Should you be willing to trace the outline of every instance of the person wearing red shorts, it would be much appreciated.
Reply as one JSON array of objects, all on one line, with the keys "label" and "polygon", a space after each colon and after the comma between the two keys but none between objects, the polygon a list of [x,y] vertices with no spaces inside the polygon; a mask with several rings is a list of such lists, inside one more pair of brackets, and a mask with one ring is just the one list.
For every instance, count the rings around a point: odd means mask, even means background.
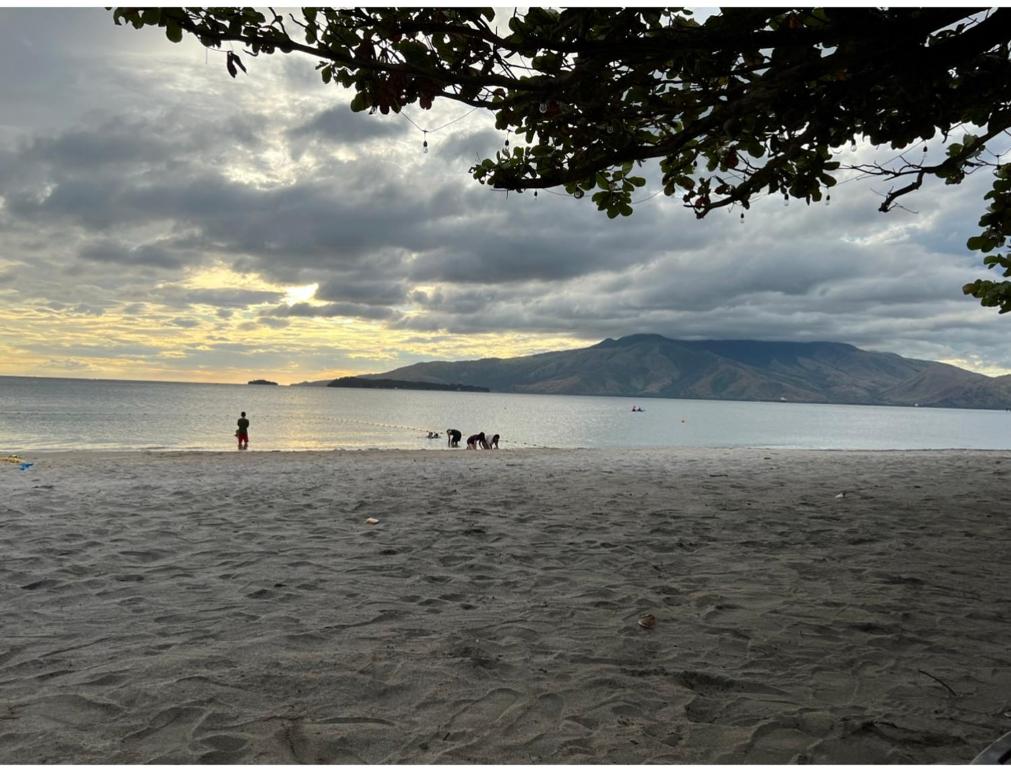
[{"label": "person wearing red shorts", "polygon": [[246,417],[246,413],[242,411],[240,417],[237,422],[237,426],[236,435],[238,443],[238,448],[241,450],[248,448],[248,433],[249,421]]}]

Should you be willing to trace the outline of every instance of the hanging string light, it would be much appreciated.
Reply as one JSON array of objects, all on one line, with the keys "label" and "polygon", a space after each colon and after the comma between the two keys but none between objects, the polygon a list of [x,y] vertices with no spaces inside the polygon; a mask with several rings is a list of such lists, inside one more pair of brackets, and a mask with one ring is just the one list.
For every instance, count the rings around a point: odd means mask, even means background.
[{"label": "hanging string light", "polygon": [[[422,144],[423,152],[427,154],[429,149],[427,137],[428,133],[433,133],[443,129],[467,117],[475,112],[479,108],[475,107],[467,112],[445,123],[434,128],[426,129],[416,123],[406,112],[402,111],[399,114],[405,118],[412,126],[423,134],[423,142]],[[374,112],[376,108],[373,108],[370,113]]]}]

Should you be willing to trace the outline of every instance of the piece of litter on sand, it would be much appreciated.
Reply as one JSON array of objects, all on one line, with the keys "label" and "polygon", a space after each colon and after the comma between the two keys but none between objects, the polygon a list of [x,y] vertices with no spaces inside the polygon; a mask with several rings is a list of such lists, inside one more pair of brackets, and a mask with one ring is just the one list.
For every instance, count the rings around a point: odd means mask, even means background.
[{"label": "piece of litter on sand", "polygon": [[19,468],[21,471],[25,471],[33,466],[33,463],[25,462],[24,462],[20,464]]},{"label": "piece of litter on sand", "polygon": [[379,523],[379,520],[373,517],[368,517],[365,522],[370,525],[374,525]]},{"label": "piece of litter on sand", "polygon": [[976,765],[1005,765],[1011,763],[1011,732],[1008,732],[992,743],[972,760],[971,764]]},{"label": "piece of litter on sand", "polygon": [[656,617],[651,614],[647,614],[638,619],[639,626],[645,629],[652,629],[656,624]]},{"label": "piece of litter on sand", "polygon": [[845,498],[845,492],[840,492],[833,498],[840,499]]}]

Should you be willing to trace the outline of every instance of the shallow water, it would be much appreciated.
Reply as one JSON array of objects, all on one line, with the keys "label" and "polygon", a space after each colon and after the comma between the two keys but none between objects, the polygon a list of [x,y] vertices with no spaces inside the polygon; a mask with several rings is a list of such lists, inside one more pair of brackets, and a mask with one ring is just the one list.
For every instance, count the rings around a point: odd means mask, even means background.
[{"label": "shallow water", "polygon": [[[1011,412],[956,409],[572,396],[196,384],[0,377],[0,451],[83,449],[164,449],[217,450],[234,448],[235,422],[241,410],[248,412],[252,450],[400,448],[444,449],[446,440],[426,440],[426,431],[456,427],[466,435],[482,431],[502,434],[502,447],[637,447],[670,446],[722,447],[739,446],[836,449],[1011,449]],[[644,413],[632,413],[633,404],[645,409]]]}]

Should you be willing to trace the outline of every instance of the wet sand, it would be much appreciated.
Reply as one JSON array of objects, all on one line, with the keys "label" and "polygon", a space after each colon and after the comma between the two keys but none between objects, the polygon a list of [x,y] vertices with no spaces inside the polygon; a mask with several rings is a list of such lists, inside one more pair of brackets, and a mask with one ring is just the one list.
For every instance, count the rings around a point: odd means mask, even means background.
[{"label": "wet sand", "polygon": [[[869,452],[668,449],[648,451],[570,450],[158,454],[98,453],[30,454],[31,470],[0,464],[0,762],[39,762],[583,762],[786,763],[966,762],[1011,726],[1009,543],[1011,539],[1011,454],[1004,452]],[[657,617],[652,630],[637,625],[645,613]]]}]

